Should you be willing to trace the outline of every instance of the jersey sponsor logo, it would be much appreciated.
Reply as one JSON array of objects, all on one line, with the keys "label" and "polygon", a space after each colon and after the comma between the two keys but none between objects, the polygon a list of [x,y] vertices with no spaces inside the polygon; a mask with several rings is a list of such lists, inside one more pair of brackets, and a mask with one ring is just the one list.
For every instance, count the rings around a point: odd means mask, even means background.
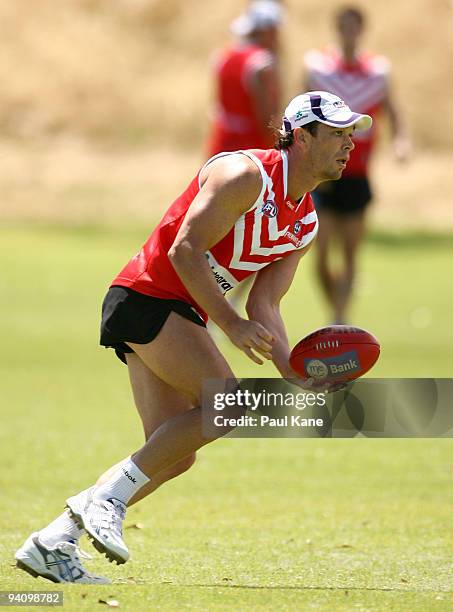
[{"label": "jersey sponsor logo", "polygon": [[294,224],[293,232],[295,235],[299,234],[300,231],[302,227],[302,224],[300,220],[297,220]]},{"label": "jersey sponsor logo", "polygon": [[297,237],[294,233],[287,230],[285,234],[285,237],[291,241],[295,246],[297,248],[298,248],[302,245],[303,241],[303,240]]},{"label": "jersey sponsor logo", "polygon": [[207,252],[206,257],[213,274],[216,281],[220,287],[224,295],[236,286],[237,282],[227,269],[223,268],[215,259],[213,255],[209,252]]},{"label": "jersey sponsor logo", "polygon": [[233,289],[233,285],[229,283],[228,282],[224,277],[217,272],[216,272],[214,268],[211,268],[213,272],[215,280],[219,285],[225,295],[229,290]]},{"label": "jersey sponsor logo", "polygon": [[278,207],[276,203],[272,200],[267,200],[262,206],[261,211],[263,214],[269,218],[275,218],[278,212]]}]

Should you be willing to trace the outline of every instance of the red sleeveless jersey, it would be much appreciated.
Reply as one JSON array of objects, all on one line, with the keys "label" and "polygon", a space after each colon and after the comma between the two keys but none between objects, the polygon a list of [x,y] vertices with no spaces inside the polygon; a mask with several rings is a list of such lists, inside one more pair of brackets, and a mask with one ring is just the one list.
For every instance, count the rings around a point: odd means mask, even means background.
[{"label": "red sleeveless jersey", "polygon": [[[318,222],[311,196],[308,192],[300,201],[296,202],[287,195],[287,183],[288,161],[286,152],[274,150],[246,150],[239,153],[247,156],[255,162],[261,172],[262,184],[260,195],[247,211],[241,215],[226,236],[206,252],[206,257],[219,286],[224,294],[246,278],[276,260],[280,259],[309,244],[317,233]],[[170,207],[159,224],[136,255],[129,262],[113,281],[111,285],[120,285],[157,298],[182,300],[191,304],[206,321],[208,316],[193,299],[175,271],[169,259],[168,254],[188,210],[200,189],[200,171],[188,187]],[[214,159],[234,153],[222,153],[208,161],[203,168]]]},{"label": "red sleeveless jersey", "polygon": [[247,44],[230,48],[224,51],[215,63],[215,72],[217,104],[208,148],[210,156],[226,151],[235,151],[240,149],[265,148],[272,146],[273,142],[273,137],[270,129],[267,137],[263,132],[257,117],[251,96],[249,82],[255,72],[275,64],[275,57],[268,49],[252,44]]},{"label": "red sleeveless jersey", "polygon": [[324,90],[337,95],[341,98],[356,112],[367,114],[373,116],[373,125],[371,129],[366,131],[355,133],[353,137],[355,148],[350,155],[350,159],[341,177],[356,176],[367,176],[369,161],[376,138],[376,119],[381,109],[383,100],[386,95],[390,68],[389,62],[385,57],[368,54],[361,54],[354,63],[349,64],[344,62],[339,52],[333,48],[329,48],[324,51],[312,50],[305,55],[305,62],[309,88],[316,90]]}]

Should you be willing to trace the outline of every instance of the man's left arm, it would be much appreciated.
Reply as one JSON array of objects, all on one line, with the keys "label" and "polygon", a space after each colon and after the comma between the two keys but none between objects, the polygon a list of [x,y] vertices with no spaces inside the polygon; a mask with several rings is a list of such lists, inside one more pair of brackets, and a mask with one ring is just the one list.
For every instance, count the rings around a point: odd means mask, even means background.
[{"label": "man's left arm", "polygon": [[283,378],[293,378],[297,376],[289,364],[290,349],[286,329],[280,313],[280,304],[281,300],[291,286],[300,260],[310,247],[310,245],[284,258],[275,262],[258,272],[248,298],[246,308],[249,319],[259,322],[267,328],[275,339],[272,348],[272,360]]},{"label": "man's left arm", "polygon": [[271,122],[277,117],[279,111],[280,101],[280,80],[277,65],[274,61],[273,63],[258,70],[252,73],[249,78],[248,88],[254,108],[258,124],[260,128],[263,139],[268,143],[267,146],[272,148],[275,138],[273,132],[270,126]]}]

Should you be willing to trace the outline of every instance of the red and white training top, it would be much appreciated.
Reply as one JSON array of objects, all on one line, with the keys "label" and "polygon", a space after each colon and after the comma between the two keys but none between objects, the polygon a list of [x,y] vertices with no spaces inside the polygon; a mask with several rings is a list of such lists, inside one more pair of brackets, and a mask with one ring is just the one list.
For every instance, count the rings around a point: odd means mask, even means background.
[{"label": "red and white training top", "polygon": [[[226,236],[205,253],[218,284],[224,294],[246,278],[274,261],[282,258],[308,245],[317,234],[318,222],[311,195],[307,193],[299,202],[294,201],[287,194],[288,159],[286,151],[268,150],[248,150],[236,152],[247,156],[255,162],[261,173],[262,187],[258,198],[245,213],[241,215]],[[200,189],[200,170],[187,189],[177,198],[141,249],[129,262],[113,281],[111,285],[120,285],[157,298],[182,300],[190,303],[206,321],[208,316],[193,299],[181,281],[169,260],[168,253],[189,208]],[[214,159],[235,153],[222,153],[209,160],[203,168]]]},{"label": "red and white training top", "polygon": [[370,115],[374,118],[371,130],[355,133],[353,139],[356,148],[351,152],[350,159],[342,176],[367,176],[369,158],[375,143],[377,122],[375,120],[381,109],[383,101],[387,94],[390,64],[386,57],[368,54],[362,54],[351,64],[345,62],[337,48],[328,48],[323,51],[317,50],[311,50],[304,57],[308,87],[313,90],[324,90],[339,96],[356,112]]},{"label": "red and white training top", "polygon": [[[216,88],[216,104],[208,147],[209,157],[222,152],[243,149],[272,147],[274,140],[274,136],[271,130],[265,135],[251,94],[251,82],[257,72],[269,68],[277,69],[276,57],[271,51],[256,44],[247,43],[236,45],[223,51],[216,60],[214,65]],[[275,90],[274,95],[276,105],[280,93]]]}]

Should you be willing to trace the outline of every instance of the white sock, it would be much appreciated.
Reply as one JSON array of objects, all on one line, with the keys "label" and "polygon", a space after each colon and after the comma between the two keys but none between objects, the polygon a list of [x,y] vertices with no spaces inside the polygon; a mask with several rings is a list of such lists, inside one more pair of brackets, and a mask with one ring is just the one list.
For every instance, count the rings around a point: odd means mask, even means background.
[{"label": "white sock", "polygon": [[63,541],[72,541],[77,542],[80,537],[85,533],[85,529],[80,529],[71,517],[67,509],[46,527],[39,532],[39,539],[42,544],[47,547],[52,547]]},{"label": "white sock", "polygon": [[138,491],[150,480],[133,462],[130,458],[124,461],[108,481],[95,488],[93,495],[94,499],[99,499],[108,500],[112,498],[120,501],[126,505],[133,496]]}]

